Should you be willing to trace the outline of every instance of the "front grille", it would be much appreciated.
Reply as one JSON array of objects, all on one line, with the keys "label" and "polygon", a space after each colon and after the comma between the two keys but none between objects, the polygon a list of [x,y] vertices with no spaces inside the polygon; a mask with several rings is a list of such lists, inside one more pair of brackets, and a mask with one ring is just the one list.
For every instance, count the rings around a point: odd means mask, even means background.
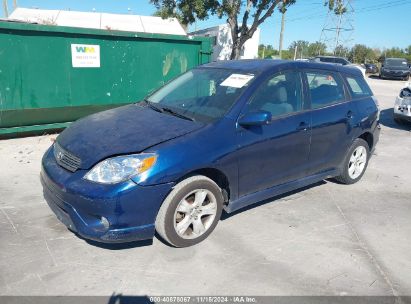
[{"label": "front grille", "polygon": [[81,159],[77,157],[65,150],[57,143],[55,143],[54,148],[54,155],[57,162],[60,166],[72,172],[75,172],[81,165]]}]

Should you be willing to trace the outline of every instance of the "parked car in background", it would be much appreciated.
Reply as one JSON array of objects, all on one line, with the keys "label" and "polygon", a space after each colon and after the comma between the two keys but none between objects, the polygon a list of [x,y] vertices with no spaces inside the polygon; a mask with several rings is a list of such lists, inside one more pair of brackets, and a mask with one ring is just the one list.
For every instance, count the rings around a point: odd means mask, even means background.
[{"label": "parked car in background", "polygon": [[315,62],[319,62],[332,64],[336,64],[350,67],[354,67],[360,70],[364,77],[365,77],[366,71],[366,69],[362,67],[362,66],[358,64],[354,64],[347,60],[346,58],[333,56],[317,56],[312,59]]},{"label": "parked car in background", "polygon": [[394,107],[394,111],[393,113],[394,119],[397,123],[401,124],[405,122],[411,123],[411,82],[410,82],[406,84],[406,85],[400,92],[398,96],[395,101]]},{"label": "parked car in background", "polygon": [[380,72],[380,78],[385,79],[394,79],[409,80],[410,76],[410,70],[408,66],[407,60],[402,58],[386,58],[383,63]]},{"label": "parked car in background", "polygon": [[[41,176],[45,198],[50,207],[65,225],[85,238],[106,242],[124,242],[153,238],[155,231],[166,241],[176,247],[191,246],[204,240],[215,228],[224,209],[229,213],[255,203],[331,177],[345,184],[353,184],[361,179],[380,136],[379,113],[375,97],[359,71],[353,68],[307,62],[267,60],[216,61],[189,71],[164,86],[139,103],[125,106],[91,115],[76,122],[62,132],[43,157]],[[254,228],[257,235],[260,228],[257,224]]]},{"label": "parked car in background", "polygon": [[366,73],[373,74],[377,74],[379,71],[378,66],[374,64],[367,63],[365,64],[364,64],[366,71]]}]

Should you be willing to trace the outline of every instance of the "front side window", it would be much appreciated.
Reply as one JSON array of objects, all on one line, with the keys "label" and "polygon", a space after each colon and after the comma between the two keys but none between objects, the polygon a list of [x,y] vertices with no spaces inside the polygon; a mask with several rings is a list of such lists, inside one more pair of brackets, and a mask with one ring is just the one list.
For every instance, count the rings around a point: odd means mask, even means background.
[{"label": "front side window", "polygon": [[147,102],[151,103],[161,110],[170,109],[177,113],[198,121],[210,122],[220,118],[231,108],[241,94],[254,78],[254,75],[241,73],[237,73],[233,70],[214,68],[206,68],[202,69],[194,69],[182,75],[164,86],[150,96],[146,98]]},{"label": "front side window", "polygon": [[372,93],[370,89],[363,78],[346,77],[346,78],[351,95],[355,98],[360,98],[365,97],[372,96]]},{"label": "front side window", "polygon": [[311,71],[306,73],[309,89],[311,100],[311,105],[312,109],[315,109],[323,107],[345,101],[344,89],[342,81],[338,75],[334,73],[326,71]]},{"label": "front side window", "polygon": [[300,72],[290,71],[286,71],[275,75],[267,80],[259,87],[249,103],[248,110],[250,112],[254,112],[263,110],[271,113],[274,118],[280,116],[289,114],[303,110],[302,91]]}]

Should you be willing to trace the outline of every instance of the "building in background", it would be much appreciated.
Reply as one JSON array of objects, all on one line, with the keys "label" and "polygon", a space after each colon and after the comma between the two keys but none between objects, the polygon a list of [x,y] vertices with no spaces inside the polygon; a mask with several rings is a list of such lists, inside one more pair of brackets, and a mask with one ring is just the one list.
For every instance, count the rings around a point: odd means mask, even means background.
[{"label": "building in background", "polygon": [[[213,38],[213,48],[212,61],[225,60],[229,60],[231,55],[232,47],[232,38],[230,28],[228,24],[223,24],[217,26],[189,33],[191,34],[189,35],[210,37]],[[258,49],[260,37],[260,29],[258,28],[254,34],[253,37],[246,41],[241,52],[240,59],[254,59],[258,58]]]},{"label": "building in background", "polygon": [[46,10],[22,8],[18,8],[6,19],[10,21],[18,21],[28,23],[33,23],[45,25],[50,25],[107,30],[162,34],[181,35],[187,36],[186,32],[177,19],[173,18],[163,19],[161,17],[145,16],[125,14],[114,14],[94,12],[64,11],[66,10]]}]

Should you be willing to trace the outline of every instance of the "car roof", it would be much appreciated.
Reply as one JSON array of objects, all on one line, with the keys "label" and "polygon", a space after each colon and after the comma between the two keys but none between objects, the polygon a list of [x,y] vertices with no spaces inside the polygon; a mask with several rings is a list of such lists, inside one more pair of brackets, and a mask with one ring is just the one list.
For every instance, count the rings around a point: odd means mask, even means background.
[{"label": "car roof", "polygon": [[214,68],[229,69],[237,72],[259,74],[265,72],[276,72],[274,71],[287,68],[306,69],[317,69],[334,71],[349,74],[358,75],[362,75],[360,70],[355,67],[349,67],[338,65],[322,63],[301,61],[282,60],[262,59],[248,59],[246,60],[234,60],[218,61],[202,65],[198,68]]}]

